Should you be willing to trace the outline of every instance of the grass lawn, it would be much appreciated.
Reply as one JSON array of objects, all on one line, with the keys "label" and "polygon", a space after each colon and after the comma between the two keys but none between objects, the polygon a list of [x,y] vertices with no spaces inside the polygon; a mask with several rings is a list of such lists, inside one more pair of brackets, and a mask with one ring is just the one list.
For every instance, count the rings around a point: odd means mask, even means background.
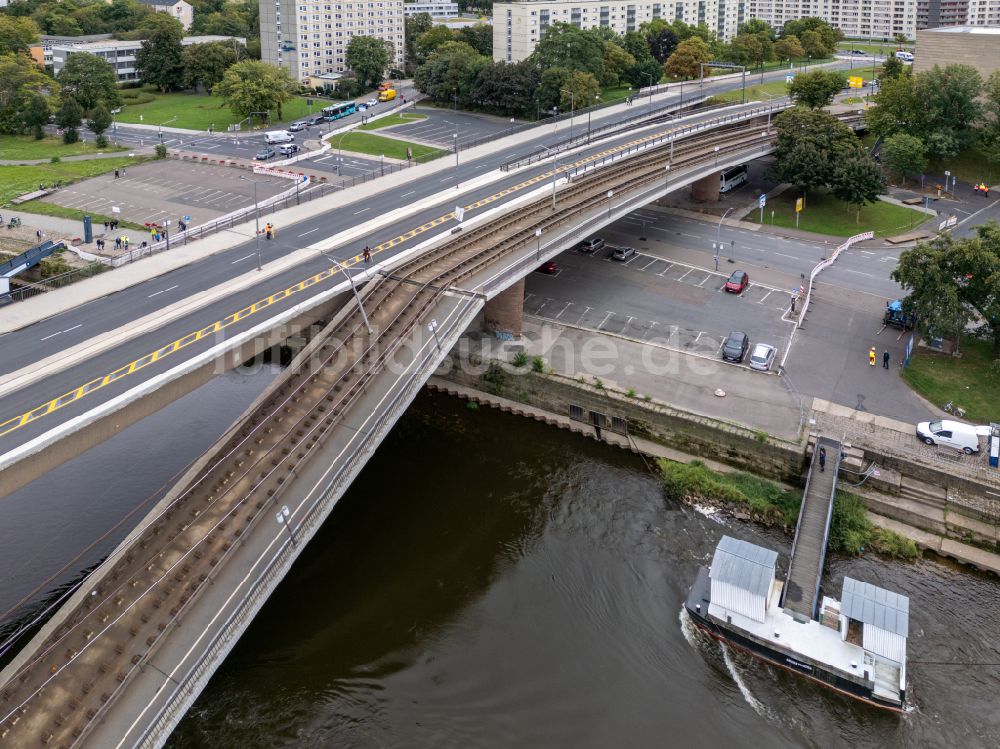
[{"label": "grass lawn", "polygon": [[[800,215],[799,229],[826,235],[846,237],[865,231],[874,231],[876,236],[891,236],[907,232],[930,216],[921,212],[881,201],[863,207],[860,214],[860,221],[856,220],[856,208],[840,201],[824,190],[813,190],[807,194],[804,208]],[[772,223],[771,212],[774,212],[773,225],[796,228],[795,203],[798,193],[792,188],[773,198],[768,198],[764,213],[765,223]],[[759,212],[756,208],[745,216],[744,220],[759,223]]]},{"label": "grass lawn", "polygon": [[[211,126],[217,131],[223,131],[231,124],[239,122],[243,119],[234,114],[221,98],[199,93],[174,92],[165,94],[154,94],[156,98],[148,103],[127,105],[115,119],[122,123],[164,124],[172,118],[177,117],[167,126],[205,131]],[[304,97],[296,97],[285,104],[282,109],[282,121],[289,121],[307,116],[311,113]],[[325,101],[313,98],[313,111],[319,112]],[[271,113],[271,122],[277,122],[277,111]]]},{"label": "grass lawn", "polygon": [[[788,85],[783,81],[775,81],[746,87],[746,101],[765,101],[769,98],[763,94],[768,94],[780,96],[786,95],[788,90]],[[742,89],[737,89],[712,96],[712,99],[719,102],[740,102],[742,99]]]},{"label": "grass lawn", "polygon": [[984,181],[992,187],[993,179],[1000,180],[1000,164],[991,164],[979,150],[973,148],[962,152],[953,158],[934,162],[929,165],[927,172],[927,181],[943,183],[945,170],[957,176],[959,181],[968,182]]},{"label": "grass lawn", "polygon": [[426,119],[427,115],[406,113],[402,113],[388,116],[361,126],[356,129],[366,131],[375,130],[387,127],[415,122]]},{"label": "grass lawn", "polygon": [[25,160],[48,159],[54,156],[64,157],[105,152],[114,152],[126,149],[110,145],[102,149],[96,148],[92,142],[80,142],[65,146],[60,138],[48,137],[36,141],[32,136],[4,135],[0,137],[0,160]]},{"label": "grass lawn", "polygon": [[58,182],[65,184],[105,173],[121,167],[128,167],[140,163],[143,159],[125,157],[71,162],[51,163],[29,166],[0,166],[0,205],[7,206],[13,198],[37,190],[39,184],[49,185]]},{"label": "grass lawn", "polygon": [[411,149],[414,160],[428,161],[449,153],[440,149],[414,143],[356,131],[352,131],[333,138],[329,141],[335,149],[340,148],[344,150],[376,156],[382,155],[399,160],[407,160],[407,148]]},{"label": "grass lawn", "polygon": [[916,348],[907,367],[903,371],[903,378],[915,391],[939,407],[951,400],[966,410],[966,420],[981,424],[1000,420],[1000,408],[995,397],[1000,387],[1000,382],[991,370],[993,360],[991,344],[973,339],[963,339],[960,348],[962,356],[957,358]]},{"label": "grass lawn", "polygon": [[27,212],[76,220],[80,221],[81,230],[82,234],[82,219],[85,214],[91,216],[92,222],[95,227],[106,221],[111,221],[117,218],[121,227],[136,230],[142,230],[146,227],[127,221],[124,221],[117,217],[67,207],[39,200],[33,200],[16,206],[16,210],[22,210]]}]

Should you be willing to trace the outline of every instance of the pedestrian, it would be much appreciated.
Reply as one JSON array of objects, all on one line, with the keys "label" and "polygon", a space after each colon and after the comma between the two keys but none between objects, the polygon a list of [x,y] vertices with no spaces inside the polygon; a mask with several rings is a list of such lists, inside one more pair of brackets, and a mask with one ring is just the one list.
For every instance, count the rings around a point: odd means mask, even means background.
[{"label": "pedestrian", "polygon": [[980,189],[980,185],[979,183],[975,183],[973,187],[974,187],[974,191],[975,193],[979,193]]},{"label": "pedestrian", "polygon": [[271,224],[267,223],[265,227],[265,231],[266,239],[271,240],[272,238],[273,228]]},{"label": "pedestrian", "polygon": [[825,447],[820,446],[819,451],[819,464],[821,472],[825,471],[826,454]]},{"label": "pedestrian", "polygon": [[872,346],[869,352],[869,360],[870,366],[874,367],[876,363],[876,347]]},{"label": "pedestrian", "polygon": [[118,169],[117,169],[115,170],[114,171],[114,179],[119,179],[120,175],[120,173]]},{"label": "pedestrian", "polygon": [[108,230],[108,221],[104,221],[103,224],[105,232],[109,231]]},{"label": "pedestrian", "polygon": [[989,194],[989,186],[983,184],[984,197],[988,198]]},{"label": "pedestrian", "polygon": [[121,249],[122,243],[121,237],[116,237],[115,242],[115,248],[119,250]]},{"label": "pedestrian", "polygon": [[366,264],[370,262],[371,258],[371,252],[370,247],[366,245],[363,252],[363,259]]},{"label": "pedestrian", "polygon": [[121,170],[121,175],[124,179],[126,170],[123,167]]},{"label": "pedestrian", "polygon": [[129,246],[130,239],[126,234],[123,238],[123,246],[125,250],[128,250]]},{"label": "pedestrian", "polygon": [[36,231],[36,238],[39,242],[41,240],[43,235],[42,231],[39,229],[37,230]]},{"label": "pedestrian", "polygon": [[889,369],[889,363],[890,355],[888,351],[889,350],[885,350],[883,354],[883,368]]}]

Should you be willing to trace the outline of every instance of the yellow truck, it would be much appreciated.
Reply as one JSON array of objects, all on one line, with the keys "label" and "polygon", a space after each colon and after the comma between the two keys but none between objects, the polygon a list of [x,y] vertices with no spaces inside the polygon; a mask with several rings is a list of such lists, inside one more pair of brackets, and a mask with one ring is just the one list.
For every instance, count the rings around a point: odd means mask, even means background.
[{"label": "yellow truck", "polygon": [[378,100],[381,102],[387,102],[396,99],[396,91],[392,88],[381,91],[378,96]]}]

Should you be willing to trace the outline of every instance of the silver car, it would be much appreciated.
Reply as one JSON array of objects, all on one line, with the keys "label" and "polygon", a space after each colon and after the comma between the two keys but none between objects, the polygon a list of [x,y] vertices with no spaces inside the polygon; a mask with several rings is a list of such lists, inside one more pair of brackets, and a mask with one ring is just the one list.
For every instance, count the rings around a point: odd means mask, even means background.
[{"label": "silver car", "polygon": [[749,366],[753,369],[764,371],[769,370],[775,357],[776,351],[775,347],[767,344],[759,343],[753,347],[749,360]]},{"label": "silver car", "polygon": [[615,260],[622,261],[628,260],[636,255],[636,250],[631,247],[619,247],[614,250],[611,257]]}]

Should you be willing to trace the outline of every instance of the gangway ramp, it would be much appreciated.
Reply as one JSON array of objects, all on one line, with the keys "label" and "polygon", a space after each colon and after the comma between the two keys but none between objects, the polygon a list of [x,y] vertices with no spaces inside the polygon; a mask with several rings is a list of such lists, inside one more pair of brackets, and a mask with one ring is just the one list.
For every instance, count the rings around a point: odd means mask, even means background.
[{"label": "gangway ramp", "polygon": [[[821,436],[816,441],[798,520],[792,549],[790,566],[782,599],[782,605],[785,609],[815,620],[819,596],[819,591],[830,527],[838,472],[842,453],[840,442]],[[825,471],[820,469],[820,448],[825,449],[826,459]]]}]

